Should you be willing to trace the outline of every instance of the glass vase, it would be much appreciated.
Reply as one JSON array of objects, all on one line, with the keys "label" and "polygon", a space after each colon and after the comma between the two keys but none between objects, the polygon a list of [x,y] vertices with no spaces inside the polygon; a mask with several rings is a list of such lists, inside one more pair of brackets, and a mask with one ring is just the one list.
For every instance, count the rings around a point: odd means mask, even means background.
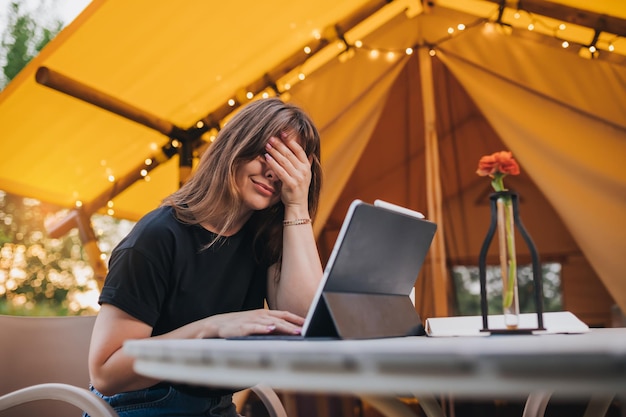
[{"label": "glass vase", "polygon": [[515,242],[513,205],[510,196],[506,195],[497,199],[497,226],[499,257],[502,280],[502,299],[504,322],[507,329],[517,329],[519,325],[519,316],[520,314],[519,307],[517,277],[517,264]]}]

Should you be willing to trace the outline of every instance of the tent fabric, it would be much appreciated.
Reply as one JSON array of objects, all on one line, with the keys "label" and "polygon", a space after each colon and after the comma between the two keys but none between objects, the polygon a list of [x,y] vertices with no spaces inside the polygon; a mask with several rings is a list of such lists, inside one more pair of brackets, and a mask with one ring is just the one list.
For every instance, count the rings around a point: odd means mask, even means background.
[{"label": "tent fabric", "polygon": [[[324,178],[330,180],[324,182],[321,198],[322,203],[335,201],[342,190],[368,141],[375,124],[379,118],[389,89],[403,66],[403,59],[392,63],[380,62],[373,65],[369,62],[363,62],[367,57],[361,55],[348,65],[340,65],[329,70],[323,69],[314,74],[307,82],[294,87],[290,94],[293,102],[298,104],[310,113],[324,139],[321,158]],[[333,204],[321,203],[315,224],[315,232],[319,234],[329,215]],[[368,65],[368,71],[354,71],[362,65]],[[324,85],[323,94],[315,94],[319,85]],[[359,87],[351,90],[342,86],[351,85]]]},{"label": "tent fabric", "polygon": [[[0,165],[0,190],[31,196],[64,207],[73,207],[76,201],[89,202],[101,195],[115,195],[115,182],[131,174],[144,159],[151,158],[169,139],[151,129],[36,83],[33,75],[40,66],[44,66],[185,129],[192,126],[211,111],[237,95],[248,83],[274,68],[288,55],[315,41],[314,32],[322,32],[368,4],[386,2],[361,0],[297,3],[274,0],[266,2],[220,3],[192,0],[184,3],[141,0],[130,3],[118,0],[93,0],[83,13],[44,48],[0,95],[0,123],[3,127],[2,150],[12,157]],[[113,200],[116,216],[136,220],[178,187],[178,156],[150,172],[149,181],[138,181]]]},{"label": "tent fabric", "polygon": [[[488,222],[488,181],[474,174],[480,156],[510,148],[522,166],[521,175],[507,179],[508,186],[520,193],[522,215],[544,261],[562,261],[566,308],[577,303],[591,322],[596,307],[581,304],[598,276],[601,280],[596,299],[603,305],[615,302],[626,312],[624,268],[624,202],[626,180],[619,168],[624,163],[626,60],[583,59],[573,50],[562,50],[553,36],[505,34],[492,24],[475,22],[492,16],[498,5],[488,1],[440,0],[407,16],[402,10],[414,1],[321,0],[310,4],[284,1],[220,3],[192,0],[185,2],[94,0],[83,13],[42,51],[0,95],[1,144],[6,157],[0,165],[0,189],[36,198],[64,209],[110,197],[116,216],[136,220],[178,187],[178,157],[165,161],[119,195],[119,181],[140,169],[144,160],[155,157],[170,139],[154,130],[34,82],[34,74],[43,65],[182,128],[189,128],[231,98],[242,99],[246,87],[315,39],[313,34],[330,32],[338,22],[366,8],[380,7],[381,12],[344,35],[350,43],[362,38],[365,47],[352,49],[340,62],[333,51],[314,70],[307,70],[314,59],[293,70],[307,75],[282,96],[306,108],[321,129],[325,186],[315,227],[322,256],[327,258],[350,201],[380,198],[433,215],[427,195],[423,90],[419,67],[426,54],[403,55],[405,47],[432,47],[437,54],[431,60],[442,203],[441,220],[447,266],[475,264]],[[434,277],[428,263],[416,284],[416,306],[424,318],[436,315]],[[593,3],[596,12],[626,18],[626,6],[605,0]],[[446,32],[462,22],[469,29],[452,37]],[[518,252],[521,262],[528,260],[528,251],[522,246]],[[582,8],[581,0],[559,0]],[[378,60],[370,57],[372,48],[381,52]],[[202,137],[209,147],[210,136]]]},{"label": "tent fabric", "polygon": [[[621,90],[623,67],[613,64],[585,61],[576,55],[519,38],[492,35],[483,40],[481,27],[441,46],[436,57],[450,70],[438,69],[445,76],[454,76],[485,117],[484,123],[465,120],[448,132],[449,124],[438,128],[446,133],[442,139],[442,180],[448,201],[444,225],[451,235],[445,244],[452,264],[474,263],[477,258],[479,247],[487,227],[485,218],[475,222],[477,200],[485,201],[478,209],[485,213],[488,187],[477,187],[478,182],[489,183],[474,174],[479,156],[506,148],[511,149],[522,165],[523,175],[506,180],[522,197],[522,212],[545,260],[565,261],[564,278],[576,276],[576,268],[589,282],[594,280],[594,271],[599,275],[615,301],[623,307],[623,289],[621,281],[623,261],[619,254],[626,248],[624,239],[618,236],[623,220],[624,175],[617,168],[623,163],[622,156],[623,133],[619,126],[624,109],[623,96],[612,92]],[[332,225],[338,225],[351,197],[355,195],[371,199],[383,197],[423,211],[428,201],[419,187],[426,188],[424,151],[415,142],[424,144],[423,130],[399,129],[398,125],[409,123],[423,124],[421,103],[415,103],[415,96],[420,94],[420,87],[411,88],[411,77],[420,77],[414,57],[399,76],[410,79],[397,81],[398,89],[409,89],[414,95],[405,94],[401,103],[393,93],[367,146],[378,151],[365,150],[342,194],[325,229],[332,236]],[[426,276],[418,283],[419,303],[425,316],[435,315],[433,276]],[[457,91],[446,101],[441,97],[446,89],[446,80],[438,79],[435,86],[438,96],[437,118],[445,119],[449,111],[445,106],[456,106],[449,99],[462,102]],[[395,159],[385,164],[384,146],[372,142],[390,142],[389,134],[404,138],[408,143],[394,148]],[[582,250],[593,265],[593,269],[580,265],[577,254]],[[449,183],[460,179],[447,176],[452,171],[463,177],[454,192]],[[611,161],[602,164],[603,159],[594,157],[596,151],[600,156],[606,152],[614,153]],[[561,69],[576,65],[575,75],[561,76]],[[336,75],[335,83],[349,83],[350,75]],[[571,162],[585,167],[577,173],[570,172]],[[405,119],[397,122],[395,112],[409,113]],[[522,246],[518,251],[529,262],[528,250]],[[589,83],[595,73],[605,82]],[[316,99],[314,94],[299,99],[304,102]],[[452,137],[456,141],[455,148],[445,144]],[[412,181],[416,189],[407,191],[406,185]],[[310,91],[323,95],[320,88],[311,87]],[[599,170],[605,172],[602,177],[590,174]],[[593,198],[599,188],[604,197]],[[453,166],[463,160],[463,170]],[[349,114],[350,109],[343,109],[340,114]],[[586,87],[598,84],[598,90]],[[502,138],[494,142],[490,135]],[[593,151],[588,148],[593,137]],[[427,19],[433,16],[421,16],[416,19]],[[575,144],[586,144],[577,150]],[[581,195],[580,186],[587,186]],[[414,21],[408,27],[418,27]],[[608,129],[612,134],[601,134]],[[560,196],[567,191],[568,198]]]},{"label": "tent fabric", "polygon": [[[626,265],[623,255],[626,245],[624,234],[626,227],[626,173],[623,168],[626,164],[626,98],[624,86],[626,69],[605,63],[578,65],[558,77],[549,71],[560,60],[571,60],[571,56],[558,57],[555,61],[553,51],[541,51],[541,46],[520,42],[514,51],[504,45],[506,40],[501,36],[476,36],[449,55],[441,53],[440,58],[465,88],[507,146],[512,151],[560,216],[602,280],[606,282],[623,275]],[[622,305],[626,305],[626,280],[606,286],[615,300]],[[527,80],[522,87],[519,82],[504,75],[511,73],[498,67],[499,61],[517,69],[521,79]],[[498,63],[481,59],[477,65],[471,58],[498,50]],[[492,87],[488,89],[479,87],[485,85]]]}]

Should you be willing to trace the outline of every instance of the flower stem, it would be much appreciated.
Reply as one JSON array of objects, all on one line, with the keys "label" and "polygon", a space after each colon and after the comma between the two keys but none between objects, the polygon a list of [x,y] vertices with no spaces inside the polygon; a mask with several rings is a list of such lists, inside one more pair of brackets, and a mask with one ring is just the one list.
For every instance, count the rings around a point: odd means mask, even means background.
[{"label": "flower stem", "polygon": [[509,308],[513,301],[514,288],[516,275],[516,261],[515,244],[513,226],[513,222],[511,210],[512,204],[511,197],[507,196],[504,200],[505,224],[508,268],[506,292],[503,299],[503,308]]},{"label": "flower stem", "polygon": [[[503,288],[503,307],[508,308],[512,305],[513,299],[515,280],[517,272],[516,263],[515,242],[514,238],[512,208],[512,200],[509,194],[501,197],[503,202],[506,249],[506,257],[507,261],[506,276],[503,275],[503,280],[506,279],[506,288]],[[506,191],[503,181],[505,175],[501,173],[496,173],[493,177],[492,182],[492,186],[496,192]],[[506,272],[503,269],[503,274]]]}]

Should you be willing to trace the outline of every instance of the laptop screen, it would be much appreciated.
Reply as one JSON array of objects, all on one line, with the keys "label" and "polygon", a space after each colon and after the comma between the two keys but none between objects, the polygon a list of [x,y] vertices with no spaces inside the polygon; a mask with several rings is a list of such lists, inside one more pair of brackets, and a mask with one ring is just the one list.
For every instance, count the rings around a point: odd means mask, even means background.
[{"label": "laptop screen", "polygon": [[[419,319],[409,297],[435,233],[437,225],[422,218],[420,214],[404,208],[378,202],[374,205],[355,199],[349,208],[325,269],[323,278],[306,317],[302,333],[306,337],[317,336],[352,337],[377,337],[400,336],[410,331]],[[366,325],[369,329],[356,328]]]}]

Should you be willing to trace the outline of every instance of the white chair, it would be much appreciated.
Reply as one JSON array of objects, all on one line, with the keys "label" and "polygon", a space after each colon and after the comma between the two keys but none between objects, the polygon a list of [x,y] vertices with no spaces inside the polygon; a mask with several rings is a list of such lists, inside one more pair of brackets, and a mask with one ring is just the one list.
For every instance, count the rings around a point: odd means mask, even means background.
[{"label": "white chair", "polygon": [[82,411],[86,411],[93,417],[118,417],[109,405],[87,390],[89,379],[87,365],[88,347],[95,316],[65,317],[34,317],[0,316],[0,405],[0,417],[27,417],[38,416],[55,417],[80,416]]},{"label": "white chair", "polygon": [[[57,417],[80,416],[84,410],[92,417],[118,417],[109,405],[87,389],[89,381],[87,361],[90,339],[96,316],[48,317],[29,317],[0,315],[0,417]],[[279,398],[270,387],[259,385],[251,388],[269,411],[270,417],[288,417]]]}]

